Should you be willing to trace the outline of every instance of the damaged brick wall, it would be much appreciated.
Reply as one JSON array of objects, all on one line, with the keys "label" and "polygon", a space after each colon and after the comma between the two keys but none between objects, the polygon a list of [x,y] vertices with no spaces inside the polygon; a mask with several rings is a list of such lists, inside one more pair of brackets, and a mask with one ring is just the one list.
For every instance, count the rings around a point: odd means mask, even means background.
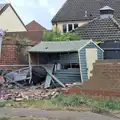
[{"label": "damaged brick wall", "polygon": [[66,93],[67,94],[87,94],[94,95],[111,96],[120,96],[120,60],[97,60],[96,63],[93,64],[93,71],[91,71],[92,75],[89,81],[78,86],[75,86],[69,89]]},{"label": "damaged brick wall", "polygon": [[[21,54],[18,50],[17,47],[18,47],[16,43],[13,41],[4,41],[2,45],[1,55],[0,60],[0,65],[12,65],[24,64],[23,59],[21,58],[23,58]],[[6,67],[8,66],[5,67],[1,66],[3,67],[0,66],[0,68],[4,68],[11,69],[11,67]],[[14,68],[15,70],[15,67]]]}]

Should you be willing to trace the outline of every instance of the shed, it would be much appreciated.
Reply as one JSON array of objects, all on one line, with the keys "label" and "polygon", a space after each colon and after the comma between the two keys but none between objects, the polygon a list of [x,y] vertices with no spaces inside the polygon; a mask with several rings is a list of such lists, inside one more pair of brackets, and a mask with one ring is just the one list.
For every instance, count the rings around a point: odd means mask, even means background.
[{"label": "shed", "polygon": [[81,40],[79,41],[69,41],[55,42],[57,41],[49,42],[43,41],[35,46],[33,47],[28,51],[31,59],[31,64],[34,65],[46,65],[51,72],[53,74],[64,84],[71,84],[80,82],[84,82],[88,81],[88,80],[91,75],[90,71],[93,69],[93,64],[96,60],[101,59],[103,59],[103,50],[95,43],[91,40]]}]

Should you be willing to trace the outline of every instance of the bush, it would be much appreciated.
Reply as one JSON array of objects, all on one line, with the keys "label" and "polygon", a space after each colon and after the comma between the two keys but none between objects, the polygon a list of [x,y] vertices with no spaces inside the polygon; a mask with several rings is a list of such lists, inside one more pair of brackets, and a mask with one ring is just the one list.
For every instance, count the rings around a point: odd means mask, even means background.
[{"label": "bush", "polygon": [[63,41],[70,40],[68,41],[76,40],[80,40],[80,37],[74,33],[69,32],[65,33],[58,32],[58,30],[54,29],[56,30],[50,31],[45,31],[44,36],[44,41]]}]

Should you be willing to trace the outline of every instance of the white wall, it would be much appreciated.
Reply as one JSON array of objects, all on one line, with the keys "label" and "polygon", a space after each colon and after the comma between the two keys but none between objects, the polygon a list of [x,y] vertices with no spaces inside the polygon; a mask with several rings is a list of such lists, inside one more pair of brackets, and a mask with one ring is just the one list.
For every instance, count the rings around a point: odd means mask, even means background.
[{"label": "white wall", "polygon": [[[83,20],[85,21],[72,21],[62,22],[58,22],[57,25],[58,30],[61,32],[63,31],[62,28],[63,24],[70,24],[75,23],[73,24],[77,23],[79,27],[80,26],[81,26],[88,23],[90,21],[87,20]],[[56,24],[54,24],[53,27],[53,29],[56,28]]]},{"label": "white wall", "polygon": [[4,30],[7,30],[9,32],[22,31],[26,31],[25,27],[23,25],[17,16],[12,9],[10,5],[0,16],[0,28]]}]

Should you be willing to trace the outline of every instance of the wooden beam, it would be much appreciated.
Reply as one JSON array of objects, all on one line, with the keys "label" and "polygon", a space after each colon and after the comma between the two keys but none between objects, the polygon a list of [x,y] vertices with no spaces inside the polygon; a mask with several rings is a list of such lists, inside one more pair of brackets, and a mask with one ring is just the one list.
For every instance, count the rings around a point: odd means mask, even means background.
[{"label": "wooden beam", "polygon": [[38,57],[37,61],[38,66],[39,64],[39,53],[37,53],[37,59]]},{"label": "wooden beam", "polygon": [[29,65],[30,67],[32,62],[31,61],[31,57],[29,52],[28,55]]},{"label": "wooden beam", "polygon": [[29,63],[30,72],[30,76],[29,85],[31,83],[32,77],[32,68],[31,64],[32,64],[30,53],[28,53]]}]

